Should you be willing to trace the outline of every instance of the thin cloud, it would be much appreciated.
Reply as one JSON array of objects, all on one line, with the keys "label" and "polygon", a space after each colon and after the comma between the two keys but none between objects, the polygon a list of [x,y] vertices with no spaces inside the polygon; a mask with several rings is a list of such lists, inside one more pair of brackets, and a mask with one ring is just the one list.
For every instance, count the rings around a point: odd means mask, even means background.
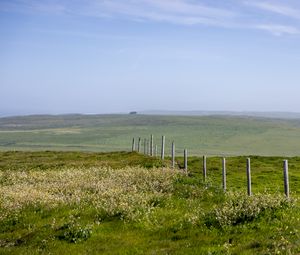
[{"label": "thin cloud", "polygon": [[289,17],[291,18],[300,19],[300,10],[294,7],[289,6],[285,5],[277,4],[273,2],[260,2],[246,1],[245,3],[250,6],[252,6],[260,9],[266,11],[271,12]]},{"label": "thin cloud", "polygon": [[105,11],[111,14],[115,14],[131,18],[148,21],[162,22],[166,22],[185,25],[193,25],[198,24],[220,26],[228,25],[229,21],[232,23],[232,19],[236,16],[236,13],[224,9],[209,7],[199,4],[191,3],[185,0],[168,0],[162,1],[154,0],[126,1],[114,0],[116,1],[104,1],[98,4],[98,10]]},{"label": "thin cloud", "polygon": [[299,29],[296,28],[291,26],[276,25],[270,24],[267,24],[263,25],[258,25],[254,27],[257,29],[258,29],[270,32],[271,33],[276,36],[280,36],[284,34],[295,35],[299,35],[300,33]]},{"label": "thin cloud", "polygon": [[[62,0],[2,0],[0,3],[0,11],[13,11],[18,12],[22,11],[31,13],[35,12],[39,14],[69,15],[95,17],[109,19],[119,19],[136,21],[141,22],[149,22],[173,24],[187,26],[204,25],[202,26],[236,29],[250,29],[262,30],[277,36],[284,35],[299,35],[299,28],[300,10],[291,6],[291,2],[284,1],[285,4],[280,4],[268,1],[246,1],[228,0],[226,3],[217,1],[175,0],[76,0],[72,1]],[[291,21],[282,20],[276,14],[286,17],[292,18]],[[267,25],[265,17],[266,12],[273,14],[269,16]],[[255,8],[249,8],[251,6]]]},{"label": "thin cloud", "polygon": [[47,1],[25,0],[14,0],[10,1],[4,0],[0,2],[0,11],[11,12],[11,11],[15,12],[32,13],[39,13],[58,14],[62,14],[66,12],[68,7],[64,4],[58,1],[53,1],[49,2]]},{"label": "thin cloud", "polygon": [[209,17],[214,18],[226,17],[226,18],[235,16],[234,12],[219,8],[211,7],[206,6],[198,2],[197,4],[182,0],[168,0],[164,1],[158,0],[141,0],[141,2],[145,2],[144,3],[157,8],[164,11],[175,13],[187,15],[192,15]]}]

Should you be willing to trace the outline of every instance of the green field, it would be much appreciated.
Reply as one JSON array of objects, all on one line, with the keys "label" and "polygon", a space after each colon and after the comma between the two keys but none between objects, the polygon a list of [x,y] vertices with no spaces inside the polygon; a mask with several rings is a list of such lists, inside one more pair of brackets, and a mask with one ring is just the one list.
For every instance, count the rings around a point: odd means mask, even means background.
[{"label": "green field", "polygon": [[[0,254],[300,254],[300,170],[300,121],[245,117],[211,116],[207,117],[128,115],[67,115],[63,116],[36,116],[0,118]],[[170,157],[163,162],[159,159],[130,152],[132,137],[150,138],[150,133],[154,135],[155,143],[159,145],[161,135],[166,135],[166,150],[168,154],[172,140],[176,142],[176,169],[170,169]],[[284,195],[282,166],[284,158],[289,160],[289,171],[291,199],[286,199]],[[253,197],[246,196],[246,155],[251,155]],[[224,154],[227,158],[227,193],[223,192],[221,184],[221,158]],[[203,154],[209,155],[207,161],[208,179],[203,181],[201,167]],[[184,172],[182,154],[184,147],[189,150],[188,177]]]},{"label": "green field", "polygon": [[298,200],[300,193],[300,157],[289,158],[291,191],[291,199],[287,200],[283,195],[282,158],[276,157],[252,157],[252,171],[253,197],[246,197],[245,157],[227,157],[227,173],[228,191],[224,194],[221,185],[221,159],[217,157],[209,157],[207,161],[208,177],[206,183],[202,179],[201,167],[202,163],[201,158],[193,157],[189,158],[189,172],[188,177],[182,170],[182,158],[177,158],[177,166],[175,170],[169,169],[170,160],[162,161],[136,153],[122,152],[106,153],[60,152],[0,152],[0,254],[300,254],[300,205]]},{"label": "green field", "polygon": [[85,151],[105,152],[110,151],[130,151],[132,137],[149,138],[150,134],[154,134],[155,143],[160,147],[160,139],[162,135],[166,135],[166,152],[170,154],[170,145],[173,139],[176,144],[176,151],[178,155],[182,155],[183,149],[187,148],[190,155],[254,155],[277,156],[295,156],[300,155],[300,120],[287,120],[247,117],[213,116],[161,116],[139,115],[63,115],[59,116],[32,116],[22,117],[0,118],[0,150],[4,151],[11,150],[40,150]]}]

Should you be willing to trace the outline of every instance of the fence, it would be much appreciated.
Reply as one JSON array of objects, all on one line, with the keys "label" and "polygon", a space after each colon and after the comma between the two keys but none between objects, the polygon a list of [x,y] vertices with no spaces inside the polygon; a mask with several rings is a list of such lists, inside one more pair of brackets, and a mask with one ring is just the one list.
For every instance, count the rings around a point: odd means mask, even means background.
[{"label": "fence", "polygon": [[[154,143],[154,137],[152,133],[150,136],[150,141],[146,138],[143,139],[144,150],[144,154],[153,157],[157,157],[158,153],[158,145]],[[283,160],[283,178],[284,192],[286,197],[289,198],[289,183],[288,164],[288,160]],[[247,192],[248,196],[252,196],[251,168],[251,159],[247,157],[246,162],[246,166],[247,188]],[[225,193],[227,189],[226,170],[226,158],[222,158],[222,187]],[[175,163],[176,165],[175,157],[176,159],[175,150],[175,143],[176,142],[172,141],[171,148],[171,168],[175,170]],[[184,172],[188,175],[188,150],[185,148],[183,151],[184,166],[183,167]],[[203,181],[206,182],[207,178],[207,158],[204,154],[203,159],[202,171],[203,177]],[[165,145],[166,137],[163,135],[161,138],[161,149],[160,158],[164,163],[165,157]],[[136,151],[140,153],[142,139],[139,136],[136,150],[136,141],[134,137],[132,140],[132,151]]]}]

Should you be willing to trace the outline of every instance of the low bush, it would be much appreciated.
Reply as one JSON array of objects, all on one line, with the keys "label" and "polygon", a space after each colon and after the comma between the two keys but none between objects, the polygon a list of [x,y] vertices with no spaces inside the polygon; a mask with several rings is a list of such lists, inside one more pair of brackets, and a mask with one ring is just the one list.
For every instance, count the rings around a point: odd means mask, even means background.
[{"label": "low bush", "polygon": [[71,243],[76,243],[87,240],[91,235],[92,233],[92,227],[90,226],[83,226],[76,222],[75,218],[71,218],[71,220],[58,228],[57,231],[58,232],[56,236],[59,240],[64,240]]},{"label": "low bush", "polygon": [[291,206],[293,202],[287,199],[282,195],[258,194],[250,197],[244,194],[240,193],[228,193],[225,202],[218,206],[211,212],[207,213],[205,216],[205,222],[207,226],[221,227],[222,228],[230,225],[234,225],[241,224],[252,221],[259,217],[263,213],[267,211],[273,213],[277,210]]}]

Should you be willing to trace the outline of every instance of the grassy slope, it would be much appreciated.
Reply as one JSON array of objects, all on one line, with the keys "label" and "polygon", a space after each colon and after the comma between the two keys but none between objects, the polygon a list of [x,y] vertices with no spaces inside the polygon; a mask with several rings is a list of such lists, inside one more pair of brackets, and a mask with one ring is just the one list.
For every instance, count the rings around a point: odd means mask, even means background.
[{"label": "grassy slope", "polygon": [[171,141],[175,139],[177,153],[182,153],[183,148],[188,148],[190,155],[200,155],[204,154],[211,155],[284,155],[295,156],[300,154],[300,126],[298,121],[292,120],[276,120],[268,119],[232,117],[162,116],[133,115],[96,115],[90,116],[76,115],[64,116],[36,116],[5,118],[0,118],[0,150],[58,150],[107,151],[130,150],[132,137],[149,138],[150,133],[154,134],[156,144],[160,145],[160,135],[166,135],[167,152],[169,152]]},{"label": "grassy slope", "polygon": [[[117,218],[106,219],[99,225],[94,225],[92,236],[85,241],[74,244],[55,238],[57,233],[49,227],[54,217],[59,225],[68,220],[69,216],[73,215],[82,226],[96,221],[93,209],[78,210],[78,208],[59,208],[48,210],[41,208],[24,210],[20,216],[12,221],[1,223],[0,230],[0,254],[18,253],[27,254],[43,253],[66,254],[208,254],[272,254],[276,252],[283,254],[296,254],[300,252],[299,234],[300,224],[300,213],[299,206],[292,208],[282,208],[275,211],[265,212],[255,220],[222,229],[215,227],[206,227],[201,215],[212,211],[214,206],[219,206],[225,199],[220,187],[220,158],[208,158],[208,172],[209,180],[206,184],[201,181],[201,173],[200,168],[202,161],[198,158],[191,158],[189,162],[190,176],[178,178],[172,196],[157,207],[151,216],[151,225],[145,221],[124,223]],[[161,165],[159,161],[133,153],[85,153],[37,152],[33,153],[17,152],[0,153],[0,171],[17,171],[25,169],[32,169],[39,171],[76,166],[86,167],[107,165],[118,168],[128,165]],[[282,193],[282,158],[270,157],[252,157],[252,166],[253,189],[254,193],[268,189],[268,192],[277,194],[277,190]],[[245,157],[240,157],[228,158],[228,190],[245,191]],[[298,170],[300,166],[300,158],[290,158],[290,177],[292,197],[299,197],[300,189],[300,174]],[[200,220],[195,224],[190,223],[187,216],[195,207],[199,210]],[[177,162],[182,165],[182,158]]]}]

